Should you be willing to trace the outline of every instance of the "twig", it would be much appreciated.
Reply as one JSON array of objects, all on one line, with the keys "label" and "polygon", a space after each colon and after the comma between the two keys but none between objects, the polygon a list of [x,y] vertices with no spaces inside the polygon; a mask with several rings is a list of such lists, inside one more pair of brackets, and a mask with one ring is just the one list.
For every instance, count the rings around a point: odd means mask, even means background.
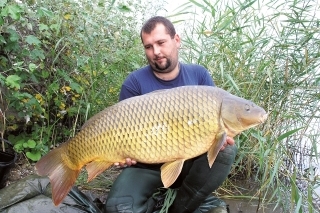
[{"label": "twig", "polygon": [[[2,139],[3,139],[5,130],[6,120],[5,122],[6,118],[5,115],[4,102],[2,94],[2,90],[0,90],[0,105],[1,103],[0,108],[0,135]],[[2,151],[5,152],[5,144],[3,140],[2,140]]]}]

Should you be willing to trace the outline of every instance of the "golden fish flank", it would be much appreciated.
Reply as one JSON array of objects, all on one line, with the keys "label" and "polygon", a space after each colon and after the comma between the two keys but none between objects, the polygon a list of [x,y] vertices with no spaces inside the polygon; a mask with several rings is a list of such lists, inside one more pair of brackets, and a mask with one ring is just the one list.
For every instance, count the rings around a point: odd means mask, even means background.
[{"label": "golden fish flank", "polygon": [[267,113],[261,108],[249,101],[232,95],[225,91],[216,87],[202,86],[185,86],[172,89],[157,91],[147,94],[127,99],[105,109],[88,120],[76,136],[44,156],[37,162],[36,167],[39,175],[48,175],[52,184],[53,200],[56,206],[63,200],[74,183],[82,167],[86,165],[89,181],[116,162],[124,162],[125,158],[129,157],[144,163],[165,163],[161,168],[161,177],[164,187],[169,187],[176,179],[180,173],[185,160],[198,156],[206,152],[208,153],[208,165],[211,167],[227,135],[234,136],[242,131],[266,121]]}]

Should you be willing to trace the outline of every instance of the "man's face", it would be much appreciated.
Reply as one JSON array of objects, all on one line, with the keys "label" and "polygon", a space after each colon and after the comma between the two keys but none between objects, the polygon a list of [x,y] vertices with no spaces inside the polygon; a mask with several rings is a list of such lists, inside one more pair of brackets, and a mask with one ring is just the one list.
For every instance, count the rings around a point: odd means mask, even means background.
[{"label": "man's face", "polygon": [[170,36],[166,31],[164,25],[158,23],[155,28],[150,34],[142,33],[142,39],[145,50],[145,53],[148,61],[152,68],[155,72],[164,73],[168,73],[172,71],[177,65],[178,61],[178,49],[180,46],[180,37],[176,34],[173,39]]}]

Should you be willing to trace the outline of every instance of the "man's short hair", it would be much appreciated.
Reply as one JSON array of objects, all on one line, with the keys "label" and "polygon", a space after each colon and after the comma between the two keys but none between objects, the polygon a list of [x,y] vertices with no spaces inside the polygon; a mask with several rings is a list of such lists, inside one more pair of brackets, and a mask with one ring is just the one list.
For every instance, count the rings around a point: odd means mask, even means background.
[{"label": "man's short hair", "polygon": [[176,34],[176,31],[171,21],[164,17],[160,16],[154,16],[145,22],[145,23],[142,27],[140,34],[141,39],[142,41],[142,33],[150,34],[155,28],[157,24],[163,24],[165,27],[166,31],[170,36],[173,39]]}]

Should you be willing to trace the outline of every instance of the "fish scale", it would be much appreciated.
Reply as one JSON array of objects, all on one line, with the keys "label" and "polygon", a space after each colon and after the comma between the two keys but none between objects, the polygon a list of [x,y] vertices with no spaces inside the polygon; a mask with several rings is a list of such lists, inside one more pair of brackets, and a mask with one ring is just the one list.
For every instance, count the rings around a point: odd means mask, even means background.
[{"label": "fish scale", "polygon": [[185,160],[195,157],[207,152],[208,158],[208,166],[211,167],[218,153],[225,141],[227,135],[232,137],[244,130],[257,125],[265,121],[267,117],[266,111],[249,101],[233,95],[217,87],[203,86],[184,86],[166,90],[156,91],[151,93],[127,99],[107,108],[90,118],[76,135],[68,141],[41,158],[36,164],[36,168],[39,175],[48,175],[51,181],[54,205],[58,205],[64,198],[74,183],[82,167],[86,166],[89,181],[116,162],[124,162],[127,157],[143,163],[164,163],[161,169],[161,177],[164,187],[169,187],[176,179],[180,173]]},{"label": "fish scale", "polygon": [[[179,106],[183,105],[187,106],[193,110],[188,114],[193,114],[200,108],[191,108],[190,104],[190,97],[194,96],[187,93],[187,94],[183,96],[179,93],[175,93],[177,97],[173,99],[174,96],[167,98],[167,95],[162,95],[162,97],[147,99],[137,102],[138,108],[133,104],[128,105],[124,105],[123,109],[118,109],[114,120],[109,120],[105,123],[110,123],[114,122],[115,124],[120,123],[115,126],[128,127],[124,128],[122,137],[112,138],[108,141],[114,141],[114,144],[118,144],[124,141],[127,143],[134,144],[133,138],[143,141],[147,140],[153,142],[146,144],[147,143],[141,144],[143,149],[149,148],[153,151],[153,147],[163,141],[165,134],[161,136],[155,134],[154,127],[155,120],[159,119],[159,117],[155,117],[149,116],[157,113],[161,109],[166,109],[168,104],[169,112],[166,117],[169,119],[176,119],[176,122],[170,122],[169,124],[172,128],[173,132],[167,135],[168,140],[172,142],[173,145],[181,145],[176,151],[189,151],[187,150],[180,150],[180,148],[185,147],[180,143],[190,134],[188,134],[190,127],[184,122],[182,120],[185,111],[181,111]],[[141,134],[139,138],[133,134],[139,135],[139,132],[135,128],[137,123],[147,123],[148,126],[143,128],[149,130],[144,138]],[[201,113],[204,113],[204,119],[208,119],[210,117],[206,114],[211,113],[207,108],[209,107],[202,109]],[[133,120],[129,113],[137,109],[138,109],[138,115]],[[149,151],[145,149],[145,153],[141,153],[141,159],[146,157],[151,158],[154,156],[148,156]],[[102,128],[98,128],[94,130],[99,133]],[[98,127],[105,127],[98,122]],[[142,112],[141,110],[140,112],[141,106],[145,106]],[[156,162],[158,161],[158,156],[155,154]],[[167,101],[163,101],[160,99],[170,99]],[[202,94],[198,97],[202,99]],[[94,132],[89,132],[90,136]],[[204,131],[207,131],[204,125]],[[77,144],[82,142],[74,142]],[[182,100],[178,102],[175,100]],[[200,134],[204,133],[198,131]],[[152,164],[154,162],[150,159]],[[187,99],[182,97],[188,97]],[[78,147],[74,148],[78,150]],[[160,152],[158,155],[162,155]],[[189,127],[189,129],[185,128]]]}]

